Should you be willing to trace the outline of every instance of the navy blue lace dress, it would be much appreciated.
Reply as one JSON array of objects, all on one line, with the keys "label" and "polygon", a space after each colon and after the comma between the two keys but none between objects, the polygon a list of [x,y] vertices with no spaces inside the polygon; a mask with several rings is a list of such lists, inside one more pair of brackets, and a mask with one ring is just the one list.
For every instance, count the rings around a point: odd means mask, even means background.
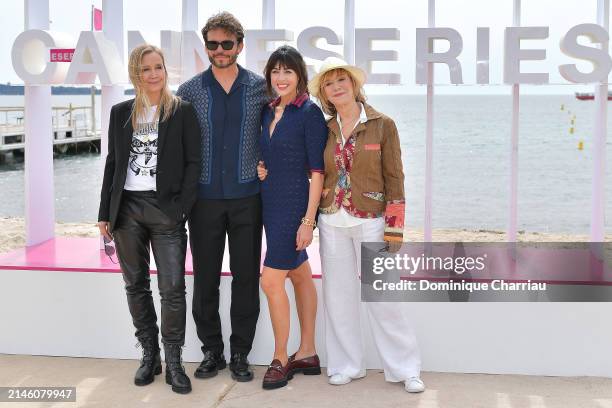
[{"label": "navy blue lace dress", "polygon": [[267,267],[284,270],[295,269],[308,259],[306,250],[296,251],[296,235],[302,219],[306,214],[309,195],[309,172],[323,172],[324,167],[323,156],[328,134],[326,122],[319,107],[309,99],[308,94],[303,94],[285,107],[282,118],[277,123],[271,136],[269,132],[271,122],[274,118],[274,106],[278,104],[278,100],[264,108],[260,144],[264,160],[268,173],[266,178],[261,184],[261,194],[263,210],[263,221],[266,237],[267,250],[264,263]]}]

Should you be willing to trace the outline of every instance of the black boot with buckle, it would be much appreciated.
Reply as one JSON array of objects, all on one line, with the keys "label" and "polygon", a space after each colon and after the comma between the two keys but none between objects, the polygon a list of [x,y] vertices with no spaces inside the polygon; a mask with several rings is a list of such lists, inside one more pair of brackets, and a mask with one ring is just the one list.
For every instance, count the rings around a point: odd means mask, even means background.
[{"label": "black boot with buckle", "polygon": [[166,383],[172,386],[172,390],[177,393],[184,394],[191,392],[192,389],[190,379],[186,374],[183,366],[181,357],[182,349],[181,345],[175,344],[164,344],[166,367]]},{"label": "black boot with buckle", "polygon": [[148,385],[154,381],[155,375],[161,374],[162,370],[160,354],[160,350],[157,338],[142,338],[139,343],[142,348],[142,357],[140,366],[135,374],[134,381],[135,385],[140,386]]}]

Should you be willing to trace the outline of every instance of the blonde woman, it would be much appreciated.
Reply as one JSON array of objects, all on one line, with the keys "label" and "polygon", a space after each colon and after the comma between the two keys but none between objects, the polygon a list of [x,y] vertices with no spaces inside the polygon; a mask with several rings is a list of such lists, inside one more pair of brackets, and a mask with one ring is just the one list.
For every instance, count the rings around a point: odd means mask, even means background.
[{"label": "blonde woman", "polygon": [[173,96],[168,86],[167,73],[162,50],[150,45],[142,45],[132,51],[129,60],[129,76],[136,93],[135,98],[115,105],[111,109],[108,137],[108,149],[102,186],[98,226],[107,246],[114,240],[127,294],[128,305],[138,339],[143,348],[143,357],[134,379],[136,385],[147,385],[162,371],[158,338],[157,318],[151,294],[149,269],[150,261],[149,245],[151,246],[157,267],[158,284],[161,298],[161,331],[166,363],[166,381],[176,393],[187,393],[191,391],[191,384],[182,367],[181,352],[184,343],[186,311],[184,272],[187,240],[185,222],[196,199],[198,178],[200,173],[200,149],[199,128],[195,112],[191,105]]},{"label": "blonde woman", "polygon": [[[320,208],[319,225],[326,327],[327,368],[330,384],[343,385],[366,375],[360,321],[360,285],[361,243],[386,240],[392,246],[402,245],[404,214],[404,179],[398,131],[392,119],[377,111],[366,102],[362,88],[365,82],[365,72],[335,57],[329,57],[309,84],[310,93],[320,100],[323,111],[332,117],[328,122],[328,137],[324,155],[324,183]],[[426,388],[420,378],[420,359],[417,343],[403,305],[395,303],[366,303],[367,316],[382,363],[387,381],[404,383],[407,392],[421,392]]]}]

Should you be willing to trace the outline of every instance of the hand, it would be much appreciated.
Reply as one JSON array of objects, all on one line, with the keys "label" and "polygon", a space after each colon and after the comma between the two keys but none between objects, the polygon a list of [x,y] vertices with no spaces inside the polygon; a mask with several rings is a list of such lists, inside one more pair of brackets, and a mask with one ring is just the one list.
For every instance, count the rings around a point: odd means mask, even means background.
[{"label": "hand", "polygon": [[267,176],[267,170],[263,161],[259,161],[257,167],[257,171],[258,177],[262,182]]},{"label": "hand", "polygon": [[390,253],[397,253],[401,249],[403,242],[393,241],[386,241],[387,245],[386,251]]},{"label": "hand", "polygon": [[313,238],[313,227],[305,225],[306,224],[301,224],[297,232],[296,237],[296,251],[302,250],[309,246],[312,242]]},{"label": "hand", "polygon": [[97,224],[98,227],[101,235],[105,237],[110,241],[114,240],[108,229],[108,224],[110,224],[106,221],[99,221]]}]

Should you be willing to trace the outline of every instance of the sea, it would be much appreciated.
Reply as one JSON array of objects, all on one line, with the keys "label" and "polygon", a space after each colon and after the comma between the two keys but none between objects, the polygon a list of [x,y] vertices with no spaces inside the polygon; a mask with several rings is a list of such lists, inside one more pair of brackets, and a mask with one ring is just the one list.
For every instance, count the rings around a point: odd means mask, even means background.
[{"label": "sea", "polygon": [[[436,95],[434,99],[433,186],[433,229],[505,230],[508,226],[510,185],[510,146],[512,101],[510,95]],[[580,101],[569,95],[520,95],[518,210],[519,231],[588,234],[590,221],[593,165],[592,136],[595,113],[593,101]],[[424,95],[372,95],[367,100],[373,107],[394,119],[400,134],[405,178],[406,226],[417,229],[423,229],[425,202],[425,165],[426,99]],[[104,159],[95,153],[81,153],[74,155],[55,156],[54,165],[54,179],[56,220],[62,222],[96,222]],[[22,217],[24,213],[24,180],[23,163],[15,162],[0,165],[0,217]],[[612,233],[612,135],[608,131],[606,153],[608,161],[606,171],[606,233]],[[52,97],[54,106],[75,105],[91,105],[90,95],[58,95]],[[0,106],[23,106],[23,96],[0,96]],[[99,123],[100,96],[96,96]],[[610,108],[608,122],[612,128]]]}]

